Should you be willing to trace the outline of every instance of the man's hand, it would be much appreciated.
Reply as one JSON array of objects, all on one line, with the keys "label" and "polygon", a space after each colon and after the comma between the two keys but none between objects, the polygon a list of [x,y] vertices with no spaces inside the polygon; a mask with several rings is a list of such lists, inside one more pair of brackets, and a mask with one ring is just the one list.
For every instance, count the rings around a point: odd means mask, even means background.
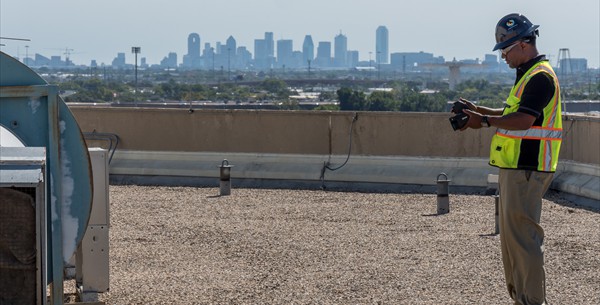
[{"label": "man's hand", "polygon": [[460,101],[467,105],[467,106],[470,110],[475,112],[479,112],[476,105],[469,101],[461,97],[459,100]]},{"label": "man's hand", "polygon": [[479,113],[471,110],[465,109],[462,111],[469,116],[469,118],[465,126],[461,129],[459,130],[463,131],[469,128],[475,129],[479,129],[482,128],[481,123],[482,119],[482,115]]}]

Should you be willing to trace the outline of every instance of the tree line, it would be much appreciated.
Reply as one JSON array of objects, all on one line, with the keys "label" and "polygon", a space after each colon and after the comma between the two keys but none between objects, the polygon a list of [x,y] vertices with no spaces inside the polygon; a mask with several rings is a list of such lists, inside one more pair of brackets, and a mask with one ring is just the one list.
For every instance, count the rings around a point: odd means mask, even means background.
[{"label": "tree line", "polygon": [[[288,97],[295,94],[283,80],[275,78],[267,78],[252,87],[229,82],[212,85],[177,82],[173,79],[158,83],[143,81],[136,86],[132,82],[112,81],[105,81],[98,78],[85,79],[81,78],[59,82],[59,88],[64,91],[70,90],[76,93],[65,97],[66,102],[94,103],[111,102],[126,102],[141,101],[158,102],[171,100],[180,101],[200,101],[205,100],[236,103],[247,102],[275,101],[286,109],[297,109],[295,102]],[[363,88],[346,84],[333,93],[326,91],[320,93],[319,101],[336,101],[337,105],[321,105],[316,110],[392,111],[436,112],[447,111],[447,103],[462,97],[488,107],[502,107],[511,86],[492,83],[483,79],[465,80],[456,86],[455,90],[449,90],[445,82],[403,81],[391,81],[385,84],[384,88]],[[600,84],[594,96],[585,95],[579,90],[569,90],[570,97],[600,98]],[[424,86],[430,90],[424,91]]]}]

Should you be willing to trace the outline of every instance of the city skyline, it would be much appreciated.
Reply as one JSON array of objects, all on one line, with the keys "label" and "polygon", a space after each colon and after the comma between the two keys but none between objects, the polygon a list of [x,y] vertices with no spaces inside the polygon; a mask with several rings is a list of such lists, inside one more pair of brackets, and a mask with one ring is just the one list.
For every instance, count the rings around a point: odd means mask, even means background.
[{"label": "city skyline", "polygon": [[[390,62],[384,63],[382,57],[386,58],[388,54],[387,43],[387,27],[379,26],[376,31],[376,52],[369,52],[369,61],[359,61],[359,50],[348,50],[347,38],[341,31],[334,39],[334,49],[332,54],[330,41],[320,41],[317,50],[317,57],[314,56],[314,46],[311,35],[305,35],[301,50],[294,50],[292,40],[286,39],[273,40],[273,32],[264,32],[264,39],[254,39],[254,49],[258,51],[254,55],[244,46],[238,46],[234,37],[230,35],[225,44],[217,41],[213,47],[210,42],[203,43],[205,48],[201,50],[201,40],[199,33],[189,33],[187,40],[187,53],[183,55],[182,61],[176,52],[170,52],[158,63],[148,62],[144,56],[139,63],[140,68],[165,69],[181,68],[188,70],[227,70],[229,74],[233,71],[240,70],[257,71],[275,69],[301,70],[313,68],[321,70],[367,67],[379,70],[410,72],[416,72],[446,63],[452,65],[455,59],[448,61],[442,56],[422,51],[418,52],[393,52],[389,54]],[[68,67],[88,67],[88,65],[75,63],[68,59],[57,56],[46,57],[37,53],[26,58],[18,58],[31,67],[63,68]],[[465,59],[458,61],[463,64],[470,65],[478,64],[486,73],[493,73],[508,70],[508,66],[499,60],[499,56],[495,54],[485,54],[484,59]],[[570,57],[570,61],[567,67],[568,71],[581,73],[589,69],[587,59]],[[119,69],[131,67],[139,61],[127,62],[125,52],[119,52],[110,64],[100,64]],[[561,67],[568,58],[564,58],[566,52],[562,52]],[[99,66],[95,59],[89,66],[94,68]],[[140,52],[140,47],[131,47],[137,50],[135,59]]]},{"label": "city skyline", "polygon": [[[5,0],[0,3],[0,36],[32,39],[28,42],[3,40],[2,51],[14,56],[24,57],[26,53],[63,56],[68,52],[72,61],[78,64],[89,65],[91,60],[108,65],[119,51],[126,53],[127,62],[132,63],[131,46],[142,47],[140,56],[147,58],[148,63],[158,63],[172,51],[178,54],[180,64],[187,49],[187,38],[190,33],[199,33],[202,47],[207,41],[214,47],[217,41],[224,43],[229,36],[234,36],[238,46],[245,46],[254,55],[254,40],[262,38],[263,32],[271,32],[275,42],[282,39],[293,40],[293,51],[302,51],[302,43],[306,35],[311,35],[317,53],[318,43],[324,41],[332,42],[341,31],[347,39],[347,50],[359,51],[359,60],[364,61],[376,53],[376,29],[383,25],[389,30],[389,52],[429,52],[450,60],[483,59],[486,54],[492,54],[494,26],[498,19],[509,12],[520,11],[540,26],[539,50],[554,63],[557,59],[559,48],[569,48],[571,58],[587,58],[589,67],[598,68],[600,60],[600,1],[574,0],[568,3],[556,0],[533,0],[526,3],[510,0],[482,5],[480,1],[466,0],[452,2],[427,0],[416,3],[399,3],[389,0],[358,1],[350,3],[338,0],[324,2],[310,0],[283,4],[274,0],[260,0],[249,3],[239,0],[203,5],[194,1],[172,1],[169,7],[158,1],[130,1],[122,3],[114,0],[80,2],[73,0],[52,1],[30,0],[25,1]],[[25,14],[33,20],[52,20],[42,26],[33,22],[21,22]]]}]

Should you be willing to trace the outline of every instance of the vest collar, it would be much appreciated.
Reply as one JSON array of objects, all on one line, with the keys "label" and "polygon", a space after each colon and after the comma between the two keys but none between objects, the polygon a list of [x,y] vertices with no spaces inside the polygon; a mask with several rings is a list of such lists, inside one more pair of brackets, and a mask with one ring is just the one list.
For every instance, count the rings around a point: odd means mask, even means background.
[{"label": "vest collar", "polygon": [[517,77],[515,83],[516,84],[525,73],[532,67],[537,63],[546,59],[545,55],[540,55],[519,66],[516,70]]}]

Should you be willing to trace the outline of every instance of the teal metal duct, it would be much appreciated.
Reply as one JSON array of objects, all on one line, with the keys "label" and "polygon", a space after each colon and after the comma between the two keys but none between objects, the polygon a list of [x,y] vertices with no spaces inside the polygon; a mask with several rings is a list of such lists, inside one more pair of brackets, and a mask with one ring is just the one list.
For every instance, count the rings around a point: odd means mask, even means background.
[{"label": "teal metal duct", "polygon": [[26,147],[46,147],[46,172],[48,176],[46,200],[48,214],[47,231],[47,282],[52,284],[52,304],[63,304],[63,273],[64,263],[70,259],[82,239],[87,227],[91,208],[93,187],[90,161],[86,144],[75,118],[59,95],[57,86],[48,84],[39,75],[17,60],[0,51],[0,124],[21,140]]}]

